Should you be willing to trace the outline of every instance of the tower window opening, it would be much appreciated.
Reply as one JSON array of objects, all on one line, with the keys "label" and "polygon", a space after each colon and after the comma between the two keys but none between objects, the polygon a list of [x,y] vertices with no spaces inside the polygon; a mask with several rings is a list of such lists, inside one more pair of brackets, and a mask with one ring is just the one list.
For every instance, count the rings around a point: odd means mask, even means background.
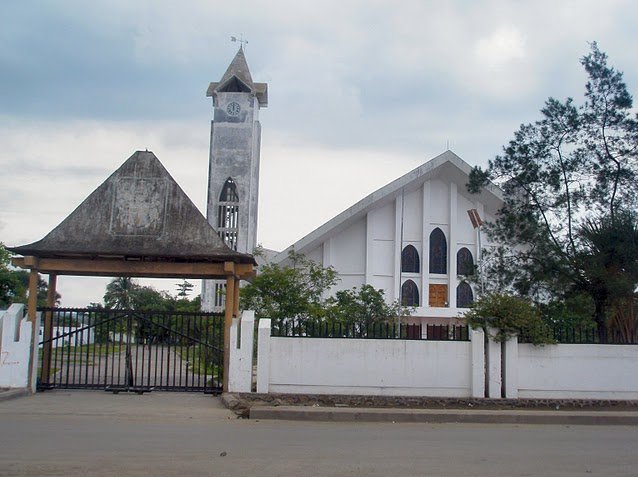
[{"label": "tower window opening", "polygon": [[233,250],[237,250],[239,225],[239,197],[235,181],[229,177],[226,181],[222,189],[219,200],[217,223],[217,232],[225,243]]}]

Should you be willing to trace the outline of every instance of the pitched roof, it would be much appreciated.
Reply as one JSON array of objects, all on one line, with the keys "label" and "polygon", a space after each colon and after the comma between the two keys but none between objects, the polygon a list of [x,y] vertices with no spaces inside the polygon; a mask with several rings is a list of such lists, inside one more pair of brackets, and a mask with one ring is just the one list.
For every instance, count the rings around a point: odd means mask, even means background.
[{"label": "pitched roof", "polygon": [[[279,263],[287,259],[289,252],[293,250],[303,253],[309,252],[324,241],[330,235],[340,231],[364,217],[371,210],[388,201],[393,200],[404,191],[408,192],[422,184],[425,180],[435,178],[444,171],[450,174],[453,179],[464,184],[467,182],[472,167],[451,151],[448,150],[367,196],[293,244],[281,252],[273,259],[273,263]],[[494,213],[501,207],[503,201],[502,190],[490,182],[476,197],[486,205],[488,210]]]},{"label": "pitched roof", "polygon": [[80,204],[70,215],[41,240],[27,245],[9,248],[14,253],[39,257],[123,257],[155,260],[194,261],[255,263],[251,255],[235,252],[227,246],[153,153],[148,151],[137,151]]},{"label": "pitched roof", "polygon": [[207,96],[212,96],[217,92],[222,90],[234,79],[239,80],[246,88],[250,93],[254,93],[257,97],[261,107],[266,107],[268,102],[268,92],[266,83],[253,83],[252,77],[246,60],[244,52],[241,46],[219,82],[211,82],[207,91]]},{"label": "pitched roof", "polygon": [[254,90],[254,86],[247,62],[242,48],[240,48],[218,84],[223,85],[229,80],[234,77],[241,81],[250,88],[251,92]]}]

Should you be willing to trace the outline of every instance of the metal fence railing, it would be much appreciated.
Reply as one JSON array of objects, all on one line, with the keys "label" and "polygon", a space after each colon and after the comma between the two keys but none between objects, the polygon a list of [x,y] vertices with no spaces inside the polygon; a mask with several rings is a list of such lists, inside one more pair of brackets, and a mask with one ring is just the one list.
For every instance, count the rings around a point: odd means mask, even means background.
[{"label": "metal fence railing", "polygon": [[[605,329],[600,330],[589,326],[575,326],[557,325],[548,327],[550,337],[560,344],[638,344],[638,337],[634,335],[629,335],[616,331]],[[528,334],[523,332],[518,335],[518,343],[531,343],[532,341]]]},{"label": "metal fence railing", "polygon": [[301,319],[271,320],[271,336],[276,337],[330,338],[377,339],[424,340],[453,341],[469,341],[469,327],[464,325],[434,325],[402,324],[386,322],[353,322],[349,323],[320,321]]}]

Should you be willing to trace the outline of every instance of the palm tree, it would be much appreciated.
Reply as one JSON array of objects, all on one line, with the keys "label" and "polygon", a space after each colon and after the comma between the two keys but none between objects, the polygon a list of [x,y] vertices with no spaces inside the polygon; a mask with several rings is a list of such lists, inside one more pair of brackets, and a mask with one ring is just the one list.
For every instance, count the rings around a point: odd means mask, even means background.
[{"label": "palm tree", "polygon": [[638,220],[635,215],[629,212],[617,212],[614,217],[603,217],[596,220],[587,220],[578,232],[584,246],[584,252],[578,257],[587,290],[594,302],[595,308],[595,314],[594,318],[600,332],[604,330],[610,312],[621,303],[633,303],[635,290],[638,283]]},{"label": "palm tree", "polygon": [[140,286],[129,277],[120,277],[112,279],[106,287],[106,291],[104,296],[104,300],[106,308],[120,309],[120,310],[133,308],[134,304],[134,296],[139,287]]}]

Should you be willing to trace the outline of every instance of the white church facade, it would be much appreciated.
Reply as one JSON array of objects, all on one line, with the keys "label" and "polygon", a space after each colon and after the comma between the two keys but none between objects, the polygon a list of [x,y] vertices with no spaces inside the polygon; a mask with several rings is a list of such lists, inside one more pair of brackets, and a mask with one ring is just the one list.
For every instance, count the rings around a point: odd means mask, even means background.
[{"label": "white church facade", "polygon": [[[340,281],[333,291],[368,285],[384,290],[387,301],[399,300],[405,305],[414,307],[415,321],[447,322],[463,313],[478,290],[464,278],[474,271],[480,257],[480,233],[467,214],[473,209],[483,221],[492,221],[503,203],[500,191],[496,186],[485,187],[480,194],[472,195],[465,190],[471,167],[451,151],[447,151],[369,195],[272,258],[273,263],[287,265],[289,252],[293,250],[326,267],[331,266],[337,271]],[[252,253],[257,242],[257,215],[261,127],[258,118],[259,109],[267,106],[267,84],[253,82],[242,48],[240,48],[221,80],[210,84],[206,95],[213,98],[207,219],[231,248],[240,252]],[[205,310],[219,309],[223,303],[223,283],[205,282],[202,293],[202,305]]]},{"label": "white church facade", "polygon": [[[451,151],[447,151],[371,194],[318,228],[276,256],[273,262],[285,265],[291,249],[326,267],[333,266],[341,280],[334,290],[347,289],[367,284],[383,290],[388,301],[399,300],[405,305],[414,307],[414,321],[447,322],[465,311],[476,293],[475,285],[468,283],[467,277],[473,273],[480,257],[479,244],[479,229],[474,226],[467,211],[475,210],[483,221],[493,221],[503,202],[499,189],[494,186],[485,188],[482,193],[475,195],[469,194],[466,189],[471,167]],[[483,248],[489,245],[483,236]]]}]

